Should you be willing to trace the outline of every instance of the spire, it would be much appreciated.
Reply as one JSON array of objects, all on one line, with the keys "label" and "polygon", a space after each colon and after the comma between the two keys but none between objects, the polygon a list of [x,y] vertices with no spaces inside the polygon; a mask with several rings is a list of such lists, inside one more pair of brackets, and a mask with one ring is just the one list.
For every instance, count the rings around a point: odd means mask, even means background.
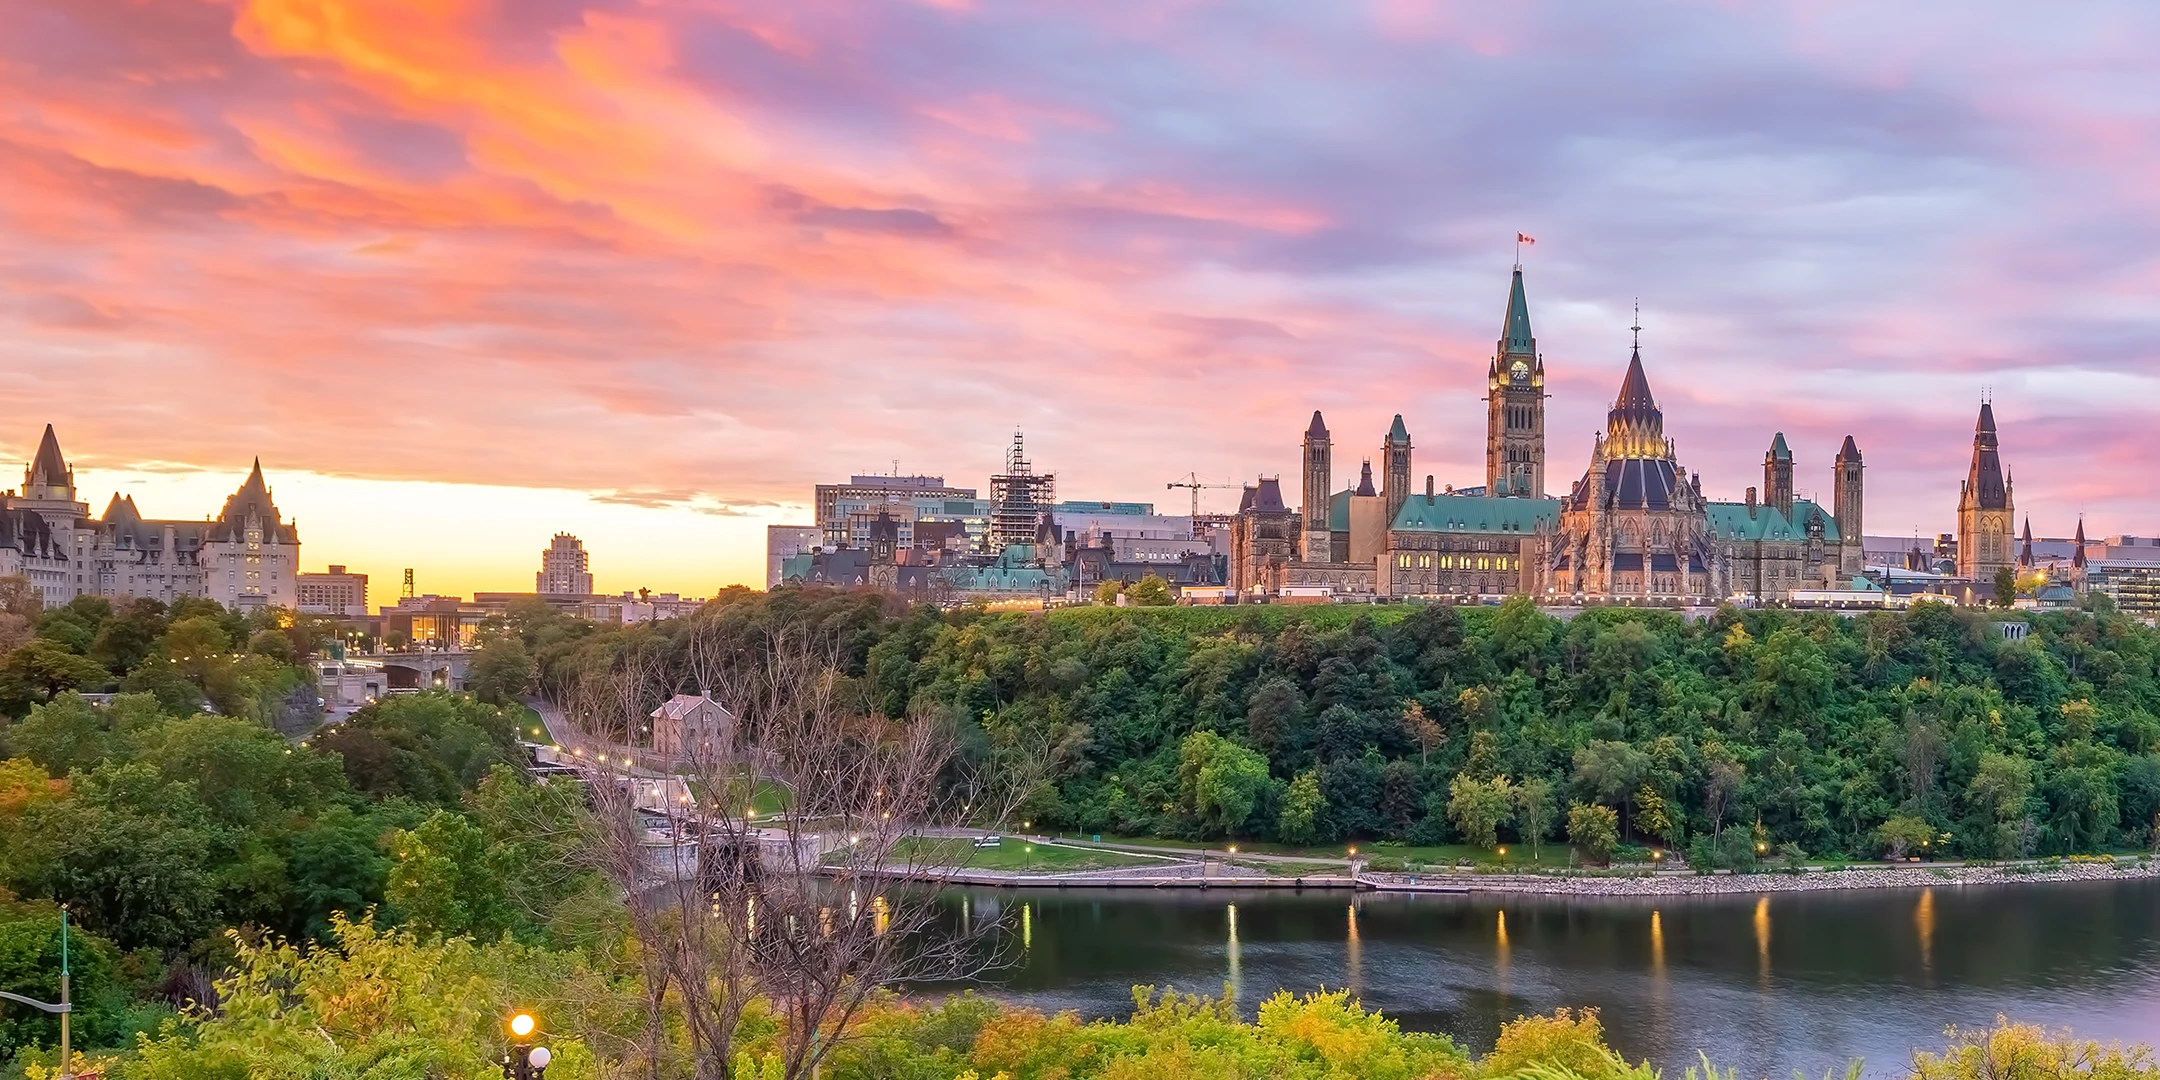
[{"label": "spire", "polygon": [[2027,515],[2023,525],[2021,552],[2018,561],[2019,566],[2029,569],[2034,565],[2033,543],[2029,515]]},{"label": "spire", "polygon": [[1392,424],[1387,436],[1387,444],[1392,445],[1409,445],[1410,439],[1401,414],[1395,414]]},{"label": "spire", "polygon": [[1657,406],[1641,361],[1638,345],[1632,352],[1630,363],[1614,406],[1614,411],[1657,411]]},{"label": "spire", "polygon": [[1972,458],[1967,481],[1968,497],[1974,501],[1974,508],[1982,510],[2003,510],[2011,508],[2000,460],[1998,435],[1991,402],[1982,401],[1975,430]]},{"label": "spire", "polygon": [[1360,481],[1353,495],[1370,497],[1378,494],[1373,481],[1370,459],[1368,457],[1362,464]]},{"label": "spire", "polygon": [[54,427],[48,423],[44,429],[40,443],[26,477],[26,485],[51,486],[72,486],[72,477],[58,444]]},{"label": "spire", "polygon": [[2084,569],[2087,564],[2085,549],[2086,542],[2082,519],[2080,514],[2074,537],[2074,551],[2072,559],[2072,565],[2074,569]]},{"label": "spire", "polygon": [[1790,461],[1792,457],[1782,432],[1777,432],[1768,454],[1772,459],[1782,461]]},{"label": "spire", "polygon": [[1510,294],[1498,354],[1535,357],[1535,343],[1528,312],[1522,271],[1518,266],[1513,272]]},{"label": "spire", "polygon": [[1323,421],[1321,411],[1315,410],[1310,424],[1306,433],[1308,439],[1323,440],[1329,438],[1329,433]]},{"label": "spire", "polygon": [[1859,462],[1862,456],[1852,436],[1848,434],[1845,438],[1842,446],[1838,454],[1837,459],[1842,462]]}]

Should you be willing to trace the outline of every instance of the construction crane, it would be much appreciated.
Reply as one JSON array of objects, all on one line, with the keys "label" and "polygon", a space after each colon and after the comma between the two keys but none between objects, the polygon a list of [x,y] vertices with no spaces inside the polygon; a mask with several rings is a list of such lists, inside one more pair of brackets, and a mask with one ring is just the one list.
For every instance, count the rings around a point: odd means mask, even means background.
[{"label": "construction crane", "polygon": [[1194,538],[1198,539],[1205,538],[1200,523],[1198,507],[1199,494],[1202,489],[1225,489],[1242,488],[1242,484],[1202,482],[1194,472],[1177,481],[1166,483],[1166,491],[1181,488],[1189,489],[1191,496],[1191,509],[1190,513]]}]

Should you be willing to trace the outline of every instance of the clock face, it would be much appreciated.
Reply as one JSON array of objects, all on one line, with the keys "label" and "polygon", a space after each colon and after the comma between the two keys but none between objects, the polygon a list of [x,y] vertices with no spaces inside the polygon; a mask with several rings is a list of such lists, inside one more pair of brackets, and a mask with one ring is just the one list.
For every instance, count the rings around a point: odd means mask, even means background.
[{"label": "clock face", "polygon": [[1516,383],[1522,383],[1527,381],[1529,376],[1529,367],[1524,361],[1518,360],[1512,364],[1510,371],[1511,380]]}]

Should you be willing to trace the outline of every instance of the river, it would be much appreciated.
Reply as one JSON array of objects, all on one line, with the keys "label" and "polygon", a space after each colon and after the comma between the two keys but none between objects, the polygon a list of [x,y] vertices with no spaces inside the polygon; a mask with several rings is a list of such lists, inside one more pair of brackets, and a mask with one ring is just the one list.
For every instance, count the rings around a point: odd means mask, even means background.
[{"label": "river", "polygon": [[1873,1076],[1901,1069],[1915,1047],[1939,1048],[1946,1026],[1987,1026],[1998,1014],[2105,1039],[2160,1042],[2160,880],[1636,899],[1270,891],[974,890],[965,899],[978,916],[1003,914],[1017,939],[1014,963],[987,979],[984,992],[1049,1011],[1074,1010],[1089,1018],[1129,1015],[1131,986],[1147,983],[1213,995],[1228,985],[1246,1016],[1278,989],[1346,988],[1410,1030],[1445,1032],[1479,1053],[1488,1050],[1505,1020],[1566,1006],[1599,1008],[1610,1043],[1632,1061],[1647,1059],[1675,1078],[1703,1052],[1745,1076],[1820,1076],[1859,1057]]}]

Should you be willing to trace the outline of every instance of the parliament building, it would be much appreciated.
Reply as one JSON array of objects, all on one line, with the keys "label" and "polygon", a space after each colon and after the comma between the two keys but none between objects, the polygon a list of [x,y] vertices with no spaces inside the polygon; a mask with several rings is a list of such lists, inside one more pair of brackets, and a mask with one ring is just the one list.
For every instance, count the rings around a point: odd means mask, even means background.
[{"label": "parliament building", "polygon": [[1483,486],[1437,493],[1431,474],[1414,490],[1411,435],[1400,414],[1380,442],[1381,478],[1376,488],[1369,459],[1356,486],[1334,490],[1333,436],[1316,410],[1302,440],[1301,505],[1287,506],[1279,479],[1264,477],[1247,489],[1231,529],[1231,584],[1240,598],[1296,597],[1480,599],[1524,593],[1549,603],[1713,604],[1736,596],[1776,602],[1796,591],[1842,587],[1862,571],[1862,454],[1850,435],[1830,463],[1832,507],[1795,497],[1795,460],[1782,433],[1774,434],[1763,460],[1763,482],[1738,503],[1706,499],[1699,475],[1684,468],[1655,398],[1637,341],[1585,470],[1561,498],[1546,492],[1546,367],[1532,331],[1522,272],[1516,268],[1486,380],[1486,466]]}]

